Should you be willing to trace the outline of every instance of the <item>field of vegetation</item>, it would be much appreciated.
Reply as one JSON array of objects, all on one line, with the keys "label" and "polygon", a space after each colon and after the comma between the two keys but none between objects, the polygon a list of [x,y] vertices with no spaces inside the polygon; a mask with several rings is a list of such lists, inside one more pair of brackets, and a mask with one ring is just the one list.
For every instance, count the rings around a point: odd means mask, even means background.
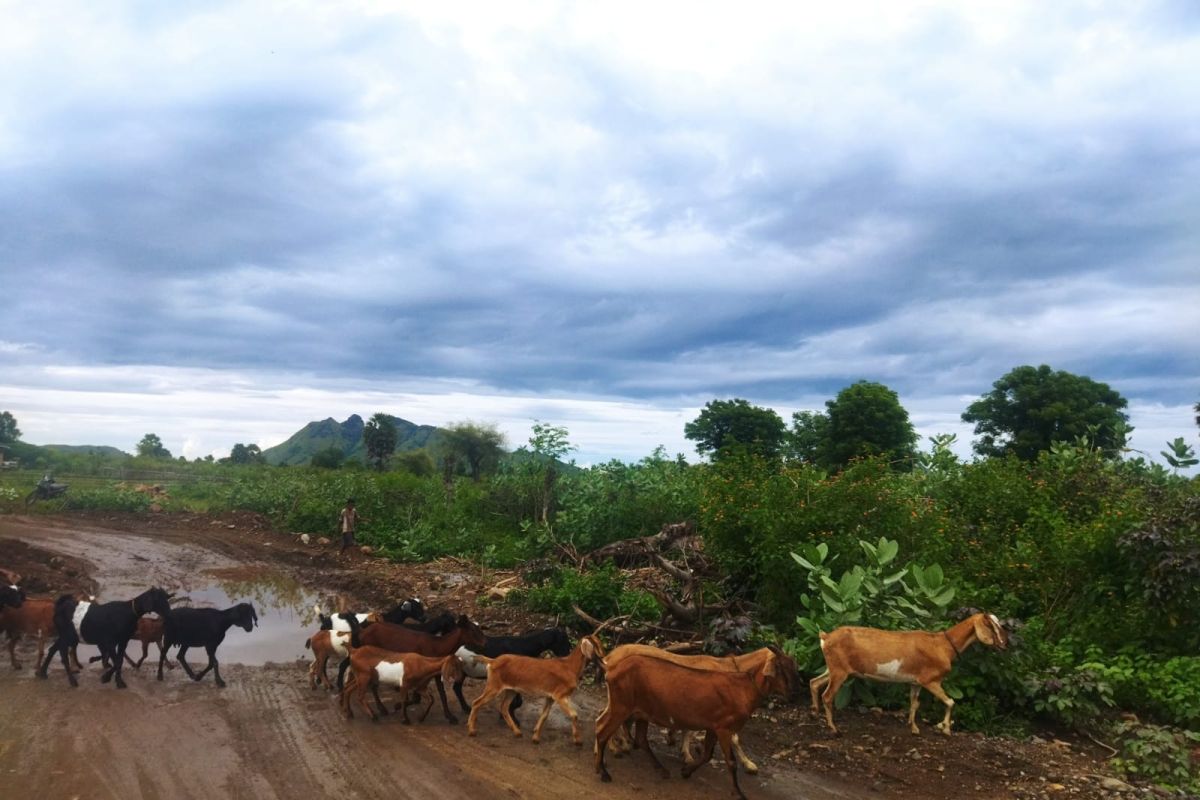
[{"label": "field of vegetation", "polygon": [[[746,611],[750,625],[733,626],[728,615],[708,621],[744,642],[775,641],[787,647],[810,677],[822,669],[816,633],[849,623],[896,629],[945,627],[966,606],[1001,616],[1013,633],[1014,646],[1005,654],[974,647],[959,660],[946,688],[957,699],[956,726],[1017,735],[1045,726],[1081,731],[1115,750],[1114,763],[1131,778],[1200,793],[1200,613],[1200,482],[1084,435],[1027,454],[997,453],[966,462],[951,453],[949,437],[935,437],[928,452],[852,454],[840,464],[794,449],[723,444],[697,465],[659,450],[635,463],[612,462],[581,468],[563,462],[571,449],[564,429],[538,425],[529,446],[485,469],[438,469],[411,457],[401,465],[346,463],[333,468],[194,463],[137,458],[122,463],[75,454],[0,478],[0,508],[24,512],[23,497],[47,466],[73,478],[65,498],[31,508],[106,510],[254,511],[283,530],[334,537],[338,508],[352,495],[364,521],[358,538],[392,559],[422,561],[449,554],[494,566],[526,565],[527,584],[507,599],[568,616],[576,602],[598,618],[622,614],[649,621],[659,618],[659,602],[610,563],[580,568],[579,555],[623,539],[656,534],[667,523],[691,521],[720,574],[703,586],[706,599]],[[852,680],[838,703],[905,707],[907,690]],[[168,488],[165,497],[134,490],[135,484],[156,478]],[[793,429],[809,433],[825,424],[808,416]],[[931,718],[941,710],[924,704]]]}]

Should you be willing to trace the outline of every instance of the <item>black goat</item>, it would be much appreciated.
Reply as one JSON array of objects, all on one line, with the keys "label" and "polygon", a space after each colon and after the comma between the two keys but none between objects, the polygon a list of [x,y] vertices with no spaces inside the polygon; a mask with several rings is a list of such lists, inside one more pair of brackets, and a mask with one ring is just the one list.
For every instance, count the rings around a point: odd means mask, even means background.
[{"label": "black goat", "polygon": [[[402,624],[407,628],[440,636],[450,632],[457,626],[458,616],[448,611],[443,611],[436,616],[420,623],[410,623],[406,621]],[[337,684],[339,691],[343,688],[345,674],[350,664],[349,658],[344,658],[339,665]],[[349,630],[349,625],[343,630]]]},{"label": "black goat", "polygon": [[[565,657],[573,650],[568,634],[562,628],[549,628],[517,636],[487,636],[485,645],[481,648],[462,647],[457,654],[463,664],[463,672],[466,677],[487,680],[487,666],[473,656],[483,656],[490,659],[509,654],[536,657],[549,650],[555,657]],[[454,684],[454,691],[464,712],[470,712],[470,707],[465,700],[462,688],[465,678],[460,677]],[[520,694],[516,692],[509,709],[510,713],[514,712],[523,702]]]},{"label": "black goat", "polygon": [[411,619],[421,622],[425,621],[426,614],[424,606],[419,598],[413,597],[404,601],[382,615],[382,620],[395,624],[402,624]]},{"label": "black goat", "polygon": [[[193,681],[199,681],[212,669],[217,687],[224,687],[225,683],[220,676],[216,652],[230,627],[236,624],[249,633],[258,623],[257,615],[251,603],[243,602],[227,609],[191,608],[178,609],[164,616],[164,634],[157,675],[159,681],[163,681],[163,669],[170,647],[178,645],[180,649],[176,657],[179,663]],[[200,673],[195,673],[184,658],[189,647],[204,647],[208,656],[208,664]]]},{"label": "black goat", "polygon": [[18,608],[23,604],[25,597],[24,591],[15,585],[0,585],[0,608],[7,607]]},{"label": "black goat", "polygon": [[54,621],[57,638],[48,651],[37,672],[38,677],[46,678],[49,664],[57,651],[60,655],[71,685],[77,686],[78,682],[70,668],[68,656],[81,642],[97,646],[107,665],[100,682],[105,683],[114,678],[118,689],[126,688],[121,672],[128,642],[135,634],[139,617],[152,612],[165,616],[170,613],[170,596],[161,588],[153,587],[130,601],[114,601],[103,603],[80,601],[73,595],[63,595],[55,601]]}]

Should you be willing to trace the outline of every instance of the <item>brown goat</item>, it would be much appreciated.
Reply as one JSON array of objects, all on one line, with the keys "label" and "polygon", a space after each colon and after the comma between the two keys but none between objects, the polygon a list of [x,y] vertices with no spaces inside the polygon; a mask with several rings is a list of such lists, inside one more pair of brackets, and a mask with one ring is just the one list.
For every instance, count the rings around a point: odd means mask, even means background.
[{"label": "brown goat", "polygon": [[343,631],[320,630],[306,640],[305,647],[313,651],[314,660],[309,669],[310,685],[313,690],[317,689],[318,683],[323,683],[328,690],[334,691],[334,686],[329,680],[326,671],[326,665],[329,658],[334,655],[344,659],[350,654],[347,646],[351,640],[352,633]]},{"label": "brown goat", "polygon": [[[461,674],[461,665],[456,655],[430,657],[409,653],[400,653],[370,646],[351,648],[350,657],[350,675],[347,679],[340,698],[342,710],[348,719],[354,717],[350,704],[352,694],[373,721],[378,721],[378,716],[366,703],[365,694],[370,687],[381,715],[389,714],[378,694],[379,685],[393,686],[401,693],[395,708],[402,712],[405,725],[410,723],[407,710],[409,696],[416,696],[434,679],[452,682]],[[424,721],[434,701],[430,692],[429,702],[419,720]]]},{"label": "brown goat", "polygon": [[810,682],[813,714],[819,713],[818,694],[821,690],[828,728],[836,735],[838,730],[833,721],[832,710],[835,695],[849,677],[861,677],[878,681],[910,684],[910,704],[908,722],[912,733],[920,734],[915,720],[922,686],[945,705],[945,717],[935,728],[949,736],[954,702],[943,690],[941,683],[949,673],[956,658],[977,641],[1000,650],[1007,648],[1008,637],[998,619],[992,614],[976,613],[945,631],[890,631],[861,627],[842,627],[820,635],[821,646],[828,669]]},{"label": "brown goat", "polygon": [[608,703],[596,722],[595,769],[606,782],[612,780],[604,762],[606,746],[627,719],[635,719],[637,740],[664,778],[668,773],[649,748],[645,733],[649,724],[707,731],[701,761],[683,767],[682,776],[686,778],[711,758],[715,744],[719,742],[738,797],[744,798],[737,779],[737,762],[733,755],[732,740],[767,696],[773,693],[790,696],[798,684],[795,662],[777,649],[755,669],[745,672],[728,672],[700,669],[645,655],[631,655],[606,673]]},{"label": "brown goat", "polygon": [[[609,670],[617,666],[624,658],[635,654],[658,658],[678,664],[695,668],[729,672],[751,672],[772,656],[772,649],[764,647],[745,655],[720,657],[705,655],[681,655],[648,645],[628,644],[615,648],[604,660],[605,669]],[[627,720],[624,726],[610,742],[611,750],[617,754],[628,753],[631,748],[631,721]],[[741,747],[739,735],[733,734],[732,745],[737,758],[749,774],[757,774],[758,768]],[[691,747],[694,731],[683,731],[680,753],[688,765],[696,762]],[[676,729],[671,729],[669,733],[672,737]],[[673,744],[673,738],[667,741]]]},{"label": "brown goat", "polygon": [[[47,639],[58,637],[54,622],[55,599],[27,598],[19,608],[6,607],[0,610],[0,624],[8,637],[8,647],[11,665],[14,670],[20,670],[23,666],[17,659],[15,653],[16,645],[23,635],[36,637],[38,645],[38,664],[42,663]],[[70,653],[73,669],[78,672],[82,670],[73,647]]]},{"label": "brown goat", "polygon": [[523,734],[511,716],[510,705],[515,693],[544,697],[545,701],[531,738],[534,743],[539,743],[542,728],[555,704],[562,708],[571,720],[573,740],[578,747],[582,745],[578,724],[578,714],[570,700],[587,665],[593,661],[602,660],[606,654],[597,636],[589,635],[582,638],[573,651],[565,657],[547,659],[516,655],[503,655],[491,660],[479,657],[488,666],[487,683],[483,692],[473,703],[468,720],[468,736],[476,735],[476,720],[479,710],[499,695],[501,713],[517,738]]}]

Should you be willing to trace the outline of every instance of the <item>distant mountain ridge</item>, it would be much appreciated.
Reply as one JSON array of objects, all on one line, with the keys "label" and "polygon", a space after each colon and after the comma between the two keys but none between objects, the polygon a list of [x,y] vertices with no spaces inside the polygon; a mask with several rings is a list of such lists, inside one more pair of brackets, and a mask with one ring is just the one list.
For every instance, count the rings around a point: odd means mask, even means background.
[{"label": "distant mountain ridge", "polygon": [[105,457],[117,457],[132,458],[130,454],[115,447],[103,445],[78,445],[48,444],[41,446],[46,449],[69,454],[97,455]]},{"label": "distant mountain ridge", "polygon": [[[310,422],[282,443],[262,451],[267,463],[274,465],[307,465],[315,453],[335,446],[349,459],[365,461],[365,447],[363,440],[364,420],[357,414],[353,414],[343,422],[338,422],[332,418]],[[387,415],[397,431],[397,441],[396,452],[410,451],[436,444],[441,429],[429,425],[419,425],[399,417]]]}]

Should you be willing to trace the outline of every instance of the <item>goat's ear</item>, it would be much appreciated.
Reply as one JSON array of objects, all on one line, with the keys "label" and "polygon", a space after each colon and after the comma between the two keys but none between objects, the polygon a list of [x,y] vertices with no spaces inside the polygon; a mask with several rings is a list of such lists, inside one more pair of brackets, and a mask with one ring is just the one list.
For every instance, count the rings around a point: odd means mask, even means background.
[{"label": "goat's ear", "polygon": [[764,664],[763,675],[767,677],[773,677],[777,674],[776,663],[776,656],[773,652]]},{"label": "goat's ear", "polygon": [[580,643],[580,649],[583,656],[587,659],[593,658],[594,653],[594,647],[590,638],[585,636]]},{"label": "goat's ear", "polygon": [[981,614],[974,619],[974,631],[977,639],[982,643],[988,646],[993,646],[995,643],[994,633]]}]

